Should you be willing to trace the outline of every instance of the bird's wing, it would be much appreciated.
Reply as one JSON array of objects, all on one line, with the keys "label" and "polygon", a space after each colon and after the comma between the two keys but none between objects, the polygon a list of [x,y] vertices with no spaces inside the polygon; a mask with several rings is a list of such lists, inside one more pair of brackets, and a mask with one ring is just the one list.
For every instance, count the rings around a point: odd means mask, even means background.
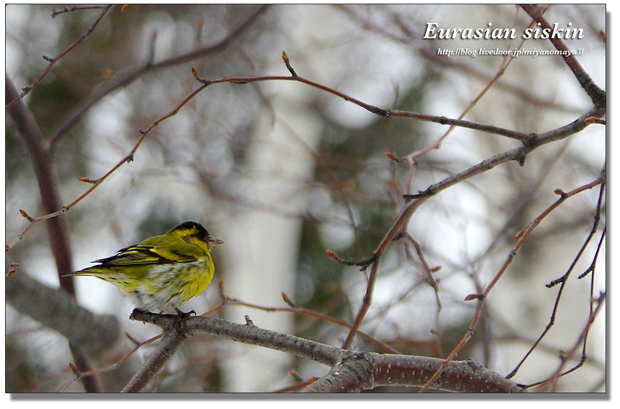
[{"label": "bird's wing", "polygon": [[181,239],[174,237],[167,237],[163,239],[159,236],[148,239],[137,245],[132,246],[119,250],[116,255],[94,261],[103,265],[117,265],[117,266],[165,264],[182,262],[192,262],[203,256],[204,252],[196,246],[190,245]]}]

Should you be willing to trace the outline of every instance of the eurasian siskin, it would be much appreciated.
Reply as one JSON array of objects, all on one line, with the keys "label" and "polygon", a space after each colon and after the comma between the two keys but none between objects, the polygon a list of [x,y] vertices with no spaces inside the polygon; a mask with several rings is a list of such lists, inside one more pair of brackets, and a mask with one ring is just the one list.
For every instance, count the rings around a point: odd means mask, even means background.
[{"label": "eurasian siskin", "polygon": [[148,238],[139,244],[119,250],[116,255],[94,261],[100,264],[69,274],[77,276],[94,276],[114,285],[139,308],[148,311],[164,311],[176,309],[201,293],[213,279],[214,265],[210,250],[213,246],[224,242],[211,236],[201,224],[189,221],[178,225],[165,234]]}]

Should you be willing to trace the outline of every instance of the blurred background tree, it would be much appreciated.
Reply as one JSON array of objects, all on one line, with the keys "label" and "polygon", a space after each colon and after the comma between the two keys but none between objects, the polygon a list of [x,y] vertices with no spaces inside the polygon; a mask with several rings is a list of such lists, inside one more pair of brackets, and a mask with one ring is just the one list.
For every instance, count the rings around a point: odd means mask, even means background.
[{"label": "blurred background tree", "polygon": [[[285,293],[297,306],[352,323],[367,285],[367,272],[335,262],[324,252],[327,248],[350,260],[369,258],[403,205],[409,166],[388,160],[386,151],[401,157],[434,143],[448,129],[443,125],[409,119],[380,117],[322,90],[286,80],[210,86],[149,134],[131,162],[123,165],[82,201],[61,217],[69,228],[73,269],[85,268],[90,262],[187,220],[199,221],[226,244],[215,250],[216,280],[223,279],[224,294],[237,300],[216,311],[223,317],[240,323],[247,313],[257,325],[335,345],[342,344],[349,330],[308,314],[264,311],[248,306],[287,307],[280,293]],[[124,158],[153,123],[173,110],[199,86],[190,69],[205,78],[289,75],[280,55],[286,51],[297,74],[374,106],[457,118],[495,77],[503,60],[501,56],[439,56],[437,49],[515,49],[522,40],[422,40],[426,22],[437,22],[440,27],[515,27],[518,34],[532,22],[525,12],[512,5],[271,5],[139,5],[59,13],[51,20],[52,7],[43,5],[10,5],[6,7],[6,78],[17,90],[36,81],[53,58],[95,27],[83,41],[61,58],[25,101],[53,158],[62,205],[70,204],[90,187],[77,178],[98,179]],[[605,134],[602,126],[592,126],[567,139],[542,147],[529,155],[524,168],[512,161],[442,192],[419,209],[407,225],[430,267],[443,267],[433,275],[439,283],[437,294],[427,281],[422,262],[409,242],[395,241],[382,260],[372,305],[361,329],[405,354],[446,356],[467,331],[475,305],[462,300],[470,293],[479,293],[496,274],[515,244],[514,235],[556,200],[555,189],[572,190],[597,178],[605,164]],[[593,189],[569,200],[536,230],[490,296],[481,322],[459,359],[471,358],[502,374],[511,372],[549,322],[558,291],[544,286],[566,272],[592,228],[599,191]],[[545,132],[573,121],[593,106],[560,56],[520,57],[513,60],[501,78],[464,119],[526,133]],[[151,387],[158,391],[269,391],[295,384],[292,368],[304,379],[325,374],[325,367],[279,353],[198,335],[188,342]],[[73,361],[65,338],[8,304],[6,318],[6,392],[57,391],[74,377],[67,364]],[[515,376],[516,382],[527,384],[546,379],[561,364],[560,353],[572,347],[588,322],[591,287],[595,295],[605,290],[605,245],[599,251],[595,280],[575,278],[593,262],[605,223],[604,202],[601,222],[566,288],[553,328]],[[416,192],[497,154],[522,145],[518,140],[458,127],[440,147],[418,158],[411,191]],[[28,226],[19,209],[34,217],[45,214],[30,156],[12,120],[6,120],[6,243],[11,242]],[[605,90],[605,6],[599,5],[552,6],[545,15],[548,21],[583,29],[584,39],[566,41],[570,48],[584,50],[577,58],[596,84]],[[17,262],[16,274],[25,274],[52,288],[59,287],[58,270],[43,223],[35,224],[6,255],[6,272]],[[139,342],[157,334],[159,329],[126,320],[133,307],[110,285],[92,278],[75,279],[77,303],[95,313],[116,316],[123,331]],[[559,380],[556,391],[605,391],[605,315],[603,311],[589,333],[586,365]],[[223,302],[216,283],[185,307],[201,313]],[[99,368],[116,362],[132,348],[128,339],[92,367]],[[120,390],[118,373],[131,374],[133,366],[127,362],[103,380],[105,390]],[[553,50],[548,40],[530,40],[523,49]],[[377,347],[358,337],[352,348],[373,351]],[[133,357],[142,358],[151,348],[145,345]],[[84,390],[77,382],[67,390]]]}]

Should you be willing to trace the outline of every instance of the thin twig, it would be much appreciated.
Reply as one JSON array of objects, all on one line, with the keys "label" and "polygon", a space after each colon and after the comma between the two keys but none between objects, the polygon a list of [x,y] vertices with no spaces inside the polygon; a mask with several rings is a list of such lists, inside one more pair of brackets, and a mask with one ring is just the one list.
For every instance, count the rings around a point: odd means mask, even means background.
[{"label": "thin twig", "polygon": [[[11,243],[6,246],[6,251],[9,251],[24,235],[33,225],[39,222],[55,218],[67,212],[90,194],[123,165],[133,161],[135,153],[149,134],[162,122],[177,114],[181,108],[185,105],[200,92],[209,85],[208,83],[201,86],[187,97],[169,113],[156,120],[146,131],[141,131],[141,136],[129,153],[116,164],[116,165],[100,178],[95,180],[88,180],[92,185],[88,190],[70,203],[62,206],[60,210],[35,218],[27,217],[30,223]],[[21,215],[27,215],[24,210]],[[66,273],[67,274],[73,270],[69,269]]]},{"label": "thin twig", "polygon": [[[473,335],[478,321],[488,295],[506,271],[522,246],[533,230],[540,224],[542,220],[565,201],[569,198],[603,183],[604,179],[600,177],[591,182],[577,188],[569,192],[562,192],[561,197],[546,209],[529,224],[527,228],[517,233],[516,237],[518,241],[509,254],[506,260],[498,272],[482,294],[473,295],[466,297],[466,300],[478,299],[478,304],[471,321],[467,332],[457,345],[445,360],[446,364],[453,359],[462,349],[466,345]],[[440,370],[432,376],[424,387],[419,392],[425,392],[440,374]]]},{"label": "thin twig", "polygon": [[[317,318],[340,326],[345,328],[349,328],[352,326],[345,321],[333,318],[321,313],[306,309],[301,307],[293,306],[289,308],[285,307],[266,307],[245,302],[225,295],[225,303],[229,305],[236,305],[245,306],[269,312],[288,312]],[[359,335],[382,349],[384,353],[397,354],[400,352],[384,342],[376,338],[365,332],[359,331]],[[288,298],[283,292],[283,297],[286,301]]]},{"label": "thin twig", "polygon": [[[202,79],[193,67],[192,74],[202,85],[182,101],[176,108],[157,120],[145,131],[141,131],[142,135],[132,150],[109,171],[99,179],[87,180],[94,185],[75,200],[56,211],[36,218],[6,247],[6,251],[10,250],[34,224],[40,221],[54,218],[66,212],[80,202],[93,191],[106,179],[124,164],[133,161],[135,153],[146,137],[159,123],[176,115],[183,106],[208,86],[222,83],[243,84],[266,81],[295,81],[309,85],[345,99],[375,114],[389,117],[393,116],[393,111],[398,116],[414,118],[447,124],[451,122],[465,126],[466,120],[462,123],[458,120],[454,121],[447,118],[402,111],[385,110],[363,102],[328,87],[303,78],[297,75],[293,76],[238,77],[225,77],[213,80]],[[523,141],[531,139],[531,135],[527,135],[491,126],[478,125],[478,129],[500,134]]]},{"label": "thin twig", "polygon": [[[584,120],[589,117],[601,115],[603,110],[599,108],[594,108],[572,123],[540,135],[530,135],[528,142],[521,147],[504,152],[487,159],[461,172],[430,186],[411,201],[405,205],[376,249],[373,253],[376,259],[373,263],[366,292],[362,300],[362,304],[344,344],[343,348],[349,347],[370,306],[377,273],[378,264],[383,254],[392,242],[406,227],[411,217],[420,206],[427,200],[438,193],[467,179],[485,172],[501,164],[516,160],[519,164],[524,165],[527,155],[535,149],[545,144],[565,138],[589,126]],[[413,198],[406,195],[402,195],[406,198]]]},{"label": "thin twig", "polygon": [[262,5],[251,15],[238,26],[231,31],[226,37],[214,44],[203,45],[185,54],[154,63],[147,58],[144,62],[120,72],[111,79],[93,90],[91,94],[76,107],[72,109],[49,136],[50,145],[52,150],[58,143],[73,127],[79,123],[83,115],[94,105],[107,95],[120,88],[125,87],[147,73],[189,62],[197,58],[202,58],[225,50],[240,36],[245,32],[269,9],[271,5]]},{"label": "thin twig", "polygon": [[[98,9],[103,8],[102,12],[93,24],[82,37],[77,40],[66,49],[56,56],[52,58],[44,56],[43,58],[50,63],[39,78],[35,82],[28,86],[22,88],[22,93],[16,98],[6,105],[5,109],[8,110],[16,103],[23,98],[38,86],[41,82],[48,74],[56,63],[63,57],[71,51],[88,37],[92,33],[103,18],[113,6],[113,3],[104,7],[98,6],[90,7]],[[53,13],[52,18],[61,13]],[[72,10],[66,10],[62,12],[74,11]]]},{"label": "thin twig", "polygon": [[85,372],[80,372],[73,365],[72,368],[77,377],[63,386],[58,392],[60,393],[64,392],[67,388],[77,381],[83,378],[94,375],[109,371],[118,368],[138,350],[143,346],[151,343],[161,338],[162,334],[157,335],[145,341],[141,342],[135,342],[127,333],[127,335],[132,341],[136,343],[136,346],[130,350],[130,351],[117,361],[109,366]]},{"label": "thin twig", "polygon": [[[595,219],[591,230],[567,271],[563,276],[546,285],[549,289],[561,283],[561,285],[556,298],[549,322],[542,333],[522,359],[506,378],[512,378],[534,350],[554,325],[556,316],[560,301],[568,279],[574,268],[584,252],[597,230],[600,219],[600,213],[605,184],[604,179],[600,177],[595,182],[601,185],[597,205]],[[569,194],[558,190],[555,192],[560,193],[561,197],[556,203],[558,205],[569,197]]]},{"label": "thin twig", "polygon": [[[598,87],[584,69],[562,39],[554,36],[550,36],[549,40],[560,53],[567,65],[573,73],[581,86],[586,92],[596,107],[605,107],[606,101],[606,92]],[[544,30],[551,32],[553,28],[543,16],[545,9],[537,5],[524,4],[519,6],[528,13],[540,26]]]}]

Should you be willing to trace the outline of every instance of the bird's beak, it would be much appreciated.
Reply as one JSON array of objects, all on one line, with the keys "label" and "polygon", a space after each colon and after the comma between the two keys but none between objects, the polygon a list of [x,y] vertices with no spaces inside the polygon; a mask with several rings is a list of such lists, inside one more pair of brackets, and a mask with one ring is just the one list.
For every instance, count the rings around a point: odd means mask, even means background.
[{"label": "bird's beak", "polygon": [[215,245],[222,244],[225,242],[221,240],[213,237],[211,236],[210,235],[208,241],[211,246]]}]

